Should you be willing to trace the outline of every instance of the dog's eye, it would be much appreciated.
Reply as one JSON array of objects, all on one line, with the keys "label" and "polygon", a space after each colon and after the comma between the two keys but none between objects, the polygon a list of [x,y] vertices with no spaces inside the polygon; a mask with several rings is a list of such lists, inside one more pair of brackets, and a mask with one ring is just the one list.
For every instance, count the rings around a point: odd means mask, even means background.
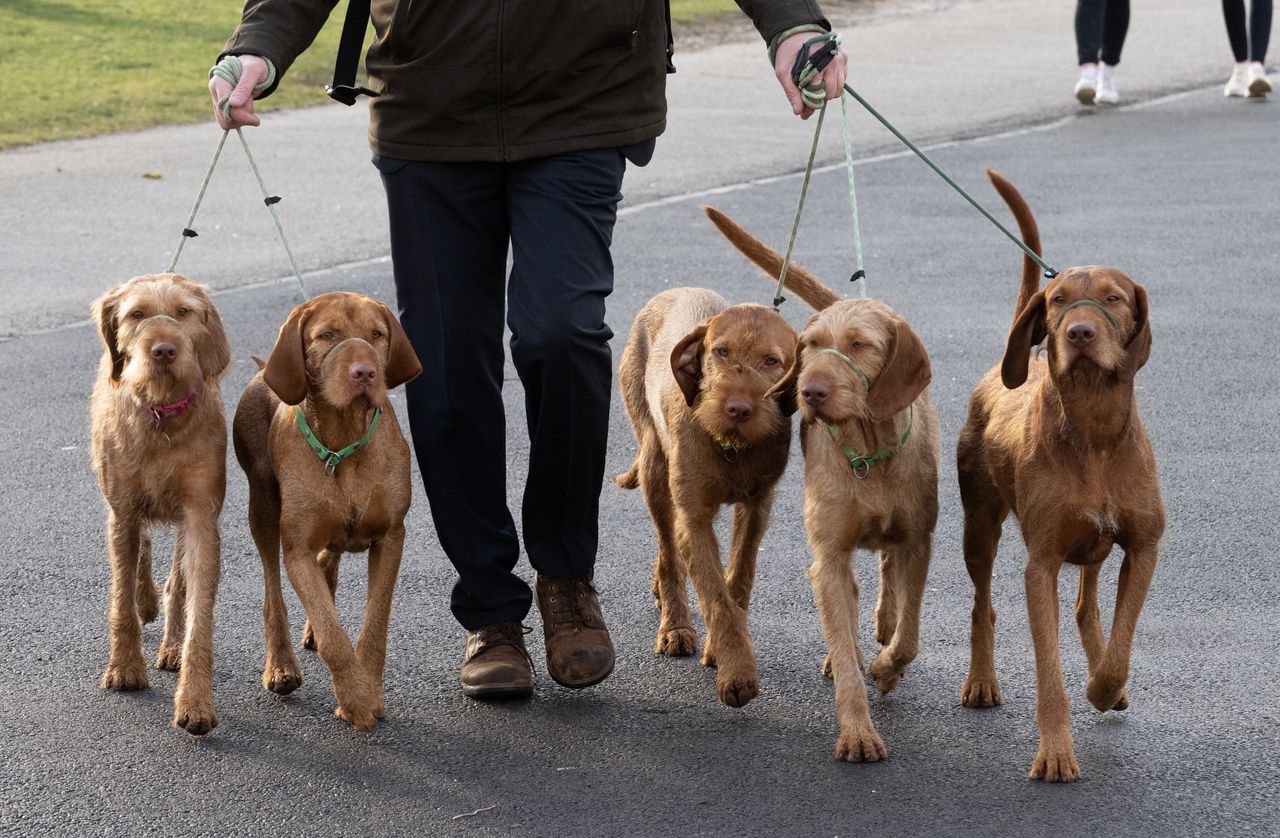
[{"label": "dog's eye", "polygon": [[133,310],[128,316],[135,320],[139,320],[143,318],[144,314],[143,310]]},{"label": "dog's eye", "polygon": [[774,356],[770,356],[765,359],[765,366],[770,367],[778,365],[781,360]]},{"label": "dog's eye", "polygon": [[855,350],[861,349],[864,345],[863,342],[856,340],[850,342],[850,347]]},{"label": "dog's eye", "polygon": [[1106,302],[1110,303],[1114,303],[1120,301],[1120,296],[1112,294],[1106,297]]},{"label": "dog's eye", "polygon": [[729,354],[729,350],[724,347],[718,347],[714,349],[716,355],[722,358],[726,358]]},{"label": "dog's eye", "polygon": [[1055,295],[1051,301],[1054,304],[1062,304],[1065,300],[1064,295]]},{"label": "dog's eye", "polygon": [[376,329],[372,331],[372,336],[374,339],[378,339],[382,337],[383,333],[379,330]]},{"label": "dog's eye", "polygon": [[187,315],[190,310],[186,307],[178,307],[177,313],[179,317],[183,317]]},{"label": "dog's eye", "polygon": [[326,340],[331,340],[334,336],[333,331],[324,331],[320,336],[321,339]]}]

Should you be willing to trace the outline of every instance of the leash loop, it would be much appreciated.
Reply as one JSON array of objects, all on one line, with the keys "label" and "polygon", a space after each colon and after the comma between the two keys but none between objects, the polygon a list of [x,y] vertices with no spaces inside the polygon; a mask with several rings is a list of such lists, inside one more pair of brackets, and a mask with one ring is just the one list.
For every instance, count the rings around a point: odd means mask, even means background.
[{"label": "leash loop", "polygon": [[[299,267],[275,207],[282,198],[270,194],[241,128],[237,127],[235,131],[263,196],[263,200],[272,217],[276,229],[287,255],[300,291],[304,300],[310,299],[302,279]],[[230,131],[224,130],[208,167],[176,249],[165,271],[170,274],[174,271],[187,239],[199,236],[193,225],[213,173],[219,161]],[[209,71],[210,78],[218,77],[234,86],[238,84],[242,74],[242,64],[238,56],[226,56]],[[274,65],[268,62],[269,72],[266,79],[255,86],[254,91],[264,90],[274,83],[276,71]],[[229,117],[229,106],[230,92],[219,100],[217,104],[225,117]]]}]

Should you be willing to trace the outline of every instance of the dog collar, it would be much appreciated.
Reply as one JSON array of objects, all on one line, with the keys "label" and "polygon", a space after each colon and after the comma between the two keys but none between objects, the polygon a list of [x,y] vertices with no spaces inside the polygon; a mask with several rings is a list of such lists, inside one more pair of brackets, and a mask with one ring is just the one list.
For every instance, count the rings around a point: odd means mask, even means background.
[{"label": "dog collar", "polygon": [[834,348],[824,348],[819,350],[818,354],[832,354],[843,360],[858,376],[864,384],[864,386],[869,392],[870,388],[869,379],[853,360],[850,356]]},{"label": "dog collar", "polygon": [[157,426],[165,419],[174,418],[184,415],[191,407],[202,392],[203,378],[198,369],[192,391],[185,397],[172,403],[156,405],[148,405],[134,398],[140,411],[150,415]]},{"label": "dog collar", "polygon": [[[886,449],[869,456],[860,455],[850,447],[842,446],[841,450],[851,466],[854,476],[858,479],[865,479],[875,465],[888,459],[895,453],[895,449]],[[909,406],[908,423],[896,450],[900,450],[903,445],[908,441],[913,425],[914,413],[914,404]],[[827,429],[832,439],[838,443],[839,431],[834,425],[826,424]]]},{"label": "dog collar", "polygon": [[300,404],[294,409],[296,423],[301,433],[313,451],[325,465],[325,472],[329,477],[334,474],[338,465],[351,456],[368,442],[378,424],[381,414],[381,407],[376,407],[368,429],[362,438],[341,449],[335,451],[325,446],[316,436],[307,422]]},{"label": "dog collar", "polygon": [[1067,312],[1074,308],[1084,305],[1092,306],[1101,311],[1112,326],[1118,333],[1119,329],[1117,322],[1112,314],[1102,304],[1090,299],[1081,299],[1065,307],[1055,322],[1053,331],[1056,332],[1060,326]]}]

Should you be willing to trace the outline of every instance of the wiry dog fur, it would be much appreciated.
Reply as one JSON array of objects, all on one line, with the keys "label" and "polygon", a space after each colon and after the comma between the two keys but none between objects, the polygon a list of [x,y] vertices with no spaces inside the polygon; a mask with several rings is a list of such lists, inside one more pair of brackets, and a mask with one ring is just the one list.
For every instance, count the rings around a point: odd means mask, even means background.
[{"label": "wiry dog fur", "polygon": [[[762,305],[731,305],[718,294],[704,289],[676,288],[656,295],[635,318],[618,374],[625,405],[635,432],[639,454],[629,472],[614,479],[625,488],[641,487],[659,539],[652,586],[661,611],[655,651],[670,656],[692,655],[697,642],[685,593],[686,570],[692,578],[708,628],[702,663],[717,667],[717,694],[723,703],[740,708],[758,694],[757,667],[747,628],[747,614],[760,542],[767,527],[777,482],[785,470],[790,446],[790,419],[795,403],[775,387],[794,358],[795,332],[778,313]],[[727,571],[722,565],[713,523],[723,504],[734,505],[734,519]]]},{"label": "wiry dog fur", "polygon": [[[992,569],[1004,519],[1011,510],[1019,521],[1028,553],[1025,587],[1037,668],[1037,717],[1041,739],[1028,776],[1049,781],[1074,781],[1080,774],[1070,735],[1068,704],[1059,663],[1057,577],[1064,562],[1081,566],[1075,614],[1090,673],[1085,696],[1099,711],[1127,709],[1126,684],[1134,630],[1154,569],[1165,520],[1153,452],[1139,417],[1132,381],[1149,356],[1151,341],[1146,290],[1114,268],[1080,267],[1063,271],[1041,291],[1036,264],[1026,257],[1015,315],[1002,364],[988,372],[973,391],[968,418],[958,443],[958,472],[965,517],[963,555],[975,588],[970,671],[962,689],[962,703],[975,708],[1002,703],[994,665],[994,611],[991,599]],[[1125,550],[1109,643],[1103,636],[1097,599],[1099,568],[1114,544]],[[989,169],[990,178],[1015,215],[1026,244],[1039,253],[1039,232],[1029,208],[1013,186]],[[1031,358],[1031,349],[1044,342],[1044,357]],[[1114,327],[1098,307],[1116,320]]]},{"label": "wiry dog fur", "polygon": [[[800,335],[796,361],[776,389],[799,402],[802,418],[801,440],[805,458],[805,524],[814,559],[809,573],[829,651],[823,670],[834,677],[840,734],[834,748],[838,760],[876,761],[886,757],[886,749],[871,720],[858,640],[858,588],[851,561],[855,548],[879,550],[880,589],[875,615],[875,635],[882,646],[869,670],[880,692],[892,691],[918,650],[919,618],[938,510],[937,489],[940,437],[938,416],[926,390],[932,374],[924,345],[903,318],[882,302],[870,299],[843,300],[802,267],[790,265],[785,286],[818,310]],[[706,206],[707,215],[735,246],[773,278],[782,270],[782,257],[718,211]],[[892,455],[858,476],[844,452],[845,446],[864,457],[891,449]],[[852,359],[866,377],[866,383],[845,360],[828,350],[835,349]],[[905,443],[900,442],[910,422],[911,430]]]},{"label": "wiry dog fur", "polygon": [[[389,390],[415,377],[422,369],[397,319],[383,303],[355,294],[330,292],[295,308],[282,328],[265,368],[250,382],[239,403],[233,425],[234,450],[250,484],[250,528],[264,566],[266,656],[263,686],[282,695],[294,691],[303,680],[289,640],[287,614],[281,591],[279,559],[282,546],[286,572],[308,616],[303,643],[313,645],[330,670],[338,702],[337,715],[361,731],[371,729],[385,714],[382,684],[390,610],[404,542],[404,519],[411,501],[409,450],[387,396]],[[363,625],[354,649],[340,622],[335,604],[339,560],[343,552],[369,552],[368,595]],[[376,407],[382,407],[381,419],[368,442],[329,474],[296,425],[295,411],[302,411],[316,437],[335,451],[365,436]]]},{"label": "wiry dog fur", "polygon": [[[155,663],[157,669],[181,671],[174,699],[173,724],[200,736],[218,724],[212,693],[212,617],[220,564],[219,516],[225,495],[226,426],[219,381],[231,361],[227,338],[215,306],[203,287],[174,274],[140,276],[113,288],[93,304],[93,313],[105,347],[91,399],[92,459],[108,509],[107,544],[111,568],[109,661],[100,681],[104,689],[131,690],[146,688],[149,682],[142,651],[140,622],[154,621],[158,614],[158,597],[152,576],[149,525],[168,523],[176,526],[174,557],[165,591],[165,630]],[[183,413],[158,418],[150,409],[183,401],[190,405]]]}]

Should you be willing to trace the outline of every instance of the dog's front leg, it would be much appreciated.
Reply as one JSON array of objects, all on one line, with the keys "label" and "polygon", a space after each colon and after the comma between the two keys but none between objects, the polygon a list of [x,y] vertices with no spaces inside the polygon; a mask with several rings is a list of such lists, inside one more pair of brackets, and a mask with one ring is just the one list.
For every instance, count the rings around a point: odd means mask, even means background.
[{"label": "dog's front leg", "polygon": [[184,558],[184,523],[179,522],[175,530],[175,541],[169,576],[166,583],[164,598],[165,620],[163,636],[156,656],[155,667],[162,670],[179,671],[181,666],[182,648],[186,634],[186,583],[183,570]]},{"label": "dog's front leg", "polygon": [[1101,661],[1096,670],[1092,669],[1086,689],[1086,697],[1098,710],[1125,709],[1116,706],[1123,698],[1127,704],[1124,688],[1128,677],[1132,641],[1138,618],[1146,598],[1156,563],[1156,548],[1155,543],[1127,550],[1120,572],[1111,636]]},{"label": "dog's front leg", "polygon": [[[336,593],[339,576],[340,562],[342,553],[326,549],[321,555],[319,561],[323,569],[331,597],[336,602]],[[308,619],[304,624],[301,642],[303,647],[310,650],[316,650],[315,636]]]},{"label": "dog's front leg", "polygon": [[713,528],[714,508],[694,511],[682,509],[677,510],[677,533],[678,547],[688,566],[707,624],[707,638],[703,660],[704,664],[717,667],[717,692],[721,702],[733,707],[742,707],[759,694],[756,662],[747,630],[746,612],[734,601],[728,590]]},{"label": "dog's front leg", "polygon": [[387,638],[393,595],[401,562],[405,533],[402,525],[396,527],[372,545],[369,552],[368,590],[364,621],[356,645],[356,655],[370,681],[370,689],[376,697],[373,712],[378,719],[386,718],[382,684],[386,653]]},{"label": "dog's front leg", "polygon": [[894,689],[906,668],[918,655],[920,614],[931,554],[932,536],[924,532],[885,551],[891,559],[889,569],[895,591],[894,600],[897,606],[896,627],[890,643],[879,652],[870,667],[870,672],[882,694]]},{"label": "dog's front leg", "polygon": [[139,561],[136,584],[137,605],[141,622],[148,625],[159,616],[159,598],[153,576],[152,559],[152,542],[150,534],[144,526],[140,534]]},{"label": "dog's front leg", "polygon": [[107,532],[108,548],[111,570],[111,589],[108,616],[110,642],[109,661],[101,677],[102,689],[137,690],[149,687],[147,669],[142,655],[141,632],[137,607],[136,589],[141,539],[141,521],[131,513],[122,514],[113,509],[108,514]]},{"label": "dog's front leg", "polygon": [[[1105,653],[1106,643],[1101,624],[1097,595],[1098,579],[1102,563],[1080,567],[1080,582],[1075,609],[1076,622],[1088,663],[1089,672],[1091,676],[1097,672]],[[1119,711],[1127,709],[1128,705],[1127,693],[1122,690],[1119,699],[1110,709]]]},{"label": "dog's front leg", "polygon": [[330,670],[334,691],[339,703],[335,714],[359,730],[371,730],[376,724],[376,699],[370,687],[370,679],[342,627],[336,607],[330,596],[322,567],[317,560],[322,548],[318,545],[310,546],[292,541],[287,530],[284,534],[284,561],[287,574],[311,622],[320,656]]},{"label": "dog's front leg", "polygon": [[1034,647],[1037,678],[1037,720],[1040,736],[1039,747],[1029,772],[1029,778],[1051,782],[1072,782],[1080,777],[1080,769],[1074,754],[1069,722],[1069,708],[1059,661],[1057,578],[1061,560],[1029,546],[1030,557],[1024,576],[1028,613]]},{"label": "dog's front leg", "polygon": [[290,642],[287,609],[282,592],[280,561],[281,545],[280,529],[281,509],[279,490],[275,483],[260,476],[250,478],[249,505],[249,519],[250,529],[262,563],[264,580],[263,613],[266,658],[261,681],[265,688],[280,695],[287,695],[303,684],[303,677]]},{"label": "dog's front leg", "polygon": [[836,712],[841,731],[833,750],[837,760],[853,762],[875,762],[887,757],[887,750],[870,717],[866,687],[857,658],[858,604],[858,587],[851,565],[852,548],[819,542],[813,544],[814,560],[807,572],[815,597],[828,650],[827,656],[835,686]]},{"label": "dog's front leg", "polygon": [[692,656],[697,651],[697,636],[694,629],[686,591],[687,567],[680,557],[676,536],[676,515],[669,482],[669,475],[665,456],[655,445],[642,447],[638,461],[641,465],[639,481],[655,530],[658,543],[653,582],[661,617],[655,641],[655,652],[672,657]]},{"label": "dog's front leg", "polygon": [[729,593],[738,606],[744,610],[748,609],[756,571],[756,565],[760,544],[768,526],[774,496],[771,488],[749,501],[736,504],[726,579]]},{"label": "dog's front leg", "polygon": [[182,647],[181,665],[174,705],[174,725],[185,729],[193,735],[204,735],[218,724],[212,694],[213,650],[213,609],[220,572],[220,538],[218,530],[218,506],[201,503],[185,509],[183,528],[182,572],[186,582],[185,613],[186,632]]}]

